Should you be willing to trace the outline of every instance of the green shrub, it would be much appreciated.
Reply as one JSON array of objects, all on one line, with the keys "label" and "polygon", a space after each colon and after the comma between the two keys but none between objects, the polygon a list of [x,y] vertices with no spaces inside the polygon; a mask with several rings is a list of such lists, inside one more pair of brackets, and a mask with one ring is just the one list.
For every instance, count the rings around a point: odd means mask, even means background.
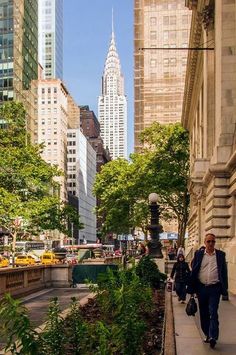
[{"label": "green shrub", "polygon": [[146,256],[141,258],[136,268],[136,273],[145,284],[149,285],[154,289],[159,289],[162,283],[166,280],[167,276],[166,274],[160,272],[157,265],[150,257],[151,256]]},{"label": "green shrub", "polygon": [[87,324],[82,318],[78,301],[74,296],[71,300],[70,311],[69,315],[68,316],[65,320],[66,342],[67,351],[71,351],[69,352],[74,355],[81,354],[85,353],[86,344],[86,340],[88,337],[88,326]]},{"label": "green shrub", "polygon": [[36,355],[40,354],[39,350],[38,335],[33,329],[28,316],[28,311],[25,306],[22,305],[21,301],[13,299],[9,294],[5,294],[4,298],[0,302],[0,335],[6,339],[7,343],[5,349],[6,353],[9,349],[12,354],[32,355],[32,354]]},{"label": "green shrub", "polygon": [[64,321],[60,315],[60,309],[57,296],[51,300],[49,305],[48,316],[46,327],[44,332],[40,335],[41,351],[41,355],[65,355],[64,349],[65,337],[64,325]]},{"label": "green shrub", "polygon": [[[45,330],[39,335],[33,330],[25,307],[7,295],[1,303],[0,318],[4,335],[8,337],[7,349],[12,349],[12,354],[37,355],[75,355],[79,354],[88,355],[110,355],[114,354],[131,355],[141,354],[143,338],[146,330],[146,326],[143,316],[146,312],[151,312],[153,306],[152,297],[153,292],[150,286],[158,288],[165,275],[160,273],[155,263],[149,257],[141,258],[139,265],[135,268],[116,271],[109,270],[104,274],[99,276],[96,286],[91,287],[96,292],[101,318],[97,321],[85,321],[82,316],[78,301],[73,297],[68,317],[64,320],[60,317],[60,310],[58,299],[54,298],[49,305],[48,318]],[[19,353],[15,344],[18,339],[20,347]]]}]

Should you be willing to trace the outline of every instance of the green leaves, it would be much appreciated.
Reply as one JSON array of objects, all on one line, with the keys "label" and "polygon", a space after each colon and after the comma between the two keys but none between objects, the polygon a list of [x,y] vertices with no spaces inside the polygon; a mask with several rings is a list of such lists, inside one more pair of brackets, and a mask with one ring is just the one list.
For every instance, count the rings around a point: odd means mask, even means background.
[{"label": "green leaves", "polygon": [[[0,225],[5,227],[15,237],[17,233],[23,235],[26,231],[36,235],[44,230],[54,230],[56,229],[65,234],[69,234],[68,223],[73,222],[78,228],[82,227],[77,212],[71,207],[66,204],[60,202],[59,193],[60,186],[54,179],[63,173],[56,166],[52,166],[41,158],[42,149],[42,145],[31,144],[26,128],[27,122],[26,123],[25,111],[21,103],[11,102],[0,106],[0,199],[1,203],[0,208]],[[18,218],[22,221],[17,227],[14,223]]]},{"label": "green leaves", "polygon": [[19,300],[15,300],[8,294],[6,294],[0,303],[0,336],[7,336],[7,344],[5,350],[11,350],[13,354],[20,354],[24,355],[41,354],[38,352],[37,333],[33,329],[30,323],[27,310],[21,303]]},{"label": "green leaves", "polygon": [[101,202],[98,212],[100,216],[105,216],[104,232],[113,232],[119,234],[128,232],[130,228],[138,227],[145,231],[147,227],[149,214],[148,203],[148,195],[152,192],[159,193],[162,213],[162,218],[167,220],[174,217],[178,220],[182,236],[184,235],[188,215],[189,201],[187,186],[189,174],[189,148],[188,133],[179,123],[166,125],[162,125],[158,123],[154,123],[153,125],[142,132],[141,137],[144,147],[141,153],[135,153],[130,155],[130,162],[123,159],[119,159],[112,161],[105,165],[99,174],[97,174],[94,188],[94,192]]}]

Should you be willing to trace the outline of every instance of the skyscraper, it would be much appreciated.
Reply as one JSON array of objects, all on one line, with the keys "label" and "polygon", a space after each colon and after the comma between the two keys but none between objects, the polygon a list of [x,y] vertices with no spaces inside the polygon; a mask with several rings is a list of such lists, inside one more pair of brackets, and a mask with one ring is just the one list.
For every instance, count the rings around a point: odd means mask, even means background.
[{"label": "skyscraper", "polygon": [[44,70],[45,79],[50,78],[56,78],[63,79],[63,0],[38,0],[38,6],[39,16],[38,20],[39,40],[38,45],[39,59],[39,63],[43,66]]},{"label": "skyscraper", "polygon": [[68,92],[66,88],[63,84],[60,79],[42,79],[37,82],[38,92],[38,143],[44,143],[44,148],[42,154],[44,160],[53,165],[57,165],[64,174],[63,174],[55,179],[60,183],[60,197],[62,201],[67,201],[67,183],[66,179],[67,159],[67,129],[69,120],[68,113]]},{"label": "skyscraper", "polygon": [[37,0],[0,0],[0,104],[6,101],[17,100],[22,101],[27,112],[27,119],[26,128],[30,132],[32,139],[34,134],[35,102],[34,90],[32,88],[32,80],[38,78],[38,12]]},{"label": "skyscraper", "polygon": [[101,136],[104,142],[104,146],[109,148],[110,154],[113,159],[120,157],[127,157],[127,100],[124,91],[124,79],[121,71],[121,67],[119,58],[116,47],[113,27],[112,23],[112,34],[109,48],[105,63],[105,65],[102,80],[102,93],[99,97],[98,102],[98,117],[101,127]]},{"label": "skyscraper", "polygon": [[134,130],[135,140],[135,149],[138,150],[141,146],[139,139],[139,135],[141,131],[156,121],[165,124],[176,122],[181,120],[182,106],[187,58],[188,51],[183,49],[188,47],[189,31],[191,18],[191,14],[185,6],[184,0],[135,0],[134,5],[134,58],[135,116]]}]

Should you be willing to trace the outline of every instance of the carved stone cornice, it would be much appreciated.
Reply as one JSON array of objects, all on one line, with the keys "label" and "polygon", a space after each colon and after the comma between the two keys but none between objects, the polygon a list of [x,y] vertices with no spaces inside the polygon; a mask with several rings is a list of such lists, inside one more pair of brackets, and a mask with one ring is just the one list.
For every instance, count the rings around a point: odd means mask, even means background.
[{"label": "carved stone cornice", "polygon": [[[189,124],[189,116],[191,104],[193,96],[193,91],[196,78],[196,70],[199,56],[203,55],[200,51],[194,50],[193,51],[189,51],[187,65],[187,69],[185,83],[184,97],[183,102],[182,119],[182,123],[185,128],[189,129],[188,122]],[[202,16],[200,12],[194,11],[192,16],[192,20],[191,31],[190,36],[189,47],[200,47],[203,28],[202,27]]]},{"label": "carved stone cornice", "polygon": [[191,198],[191,200],[194,206],[198,204],[198,203],[202,198],[206,196],[206,191],[204,186],[202,182],[203,181],[194,181],[192,178],[189,185],[189,191]]},{"label": "carved stone cornice", "polygon": [[198,1],[196,0],[185,0],[185,6],[189,8],[191,10],[198,7],[197,6]]},{"label": "carved stone cornice", "polygon": [[202,12],[202,22],[203,26],[206,31],[212,30],[214,27],[214,4],[210,4],[205,6]]}]

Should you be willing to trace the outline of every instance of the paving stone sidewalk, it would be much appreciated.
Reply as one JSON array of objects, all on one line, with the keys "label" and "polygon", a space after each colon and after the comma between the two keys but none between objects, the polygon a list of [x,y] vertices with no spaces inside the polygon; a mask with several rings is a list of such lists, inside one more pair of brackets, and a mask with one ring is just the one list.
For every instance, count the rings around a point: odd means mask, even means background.
[{"label": "paving stone sidewalk", "polygon": [[186,305],[179,303],[175,293],[173,293],[173,305],[175,328],[176,351],[178,355],[209,355],[213,354],[218,355],[236,355],[236,296],[231,296],[229,301],[221,301],[219,309],[220,336],[215,349],[209,348],[209,344],[202,343],[204,338],[200,329],[199,317],[199,313],[198,311],[196,317],[188,317],[185,311]]}]

